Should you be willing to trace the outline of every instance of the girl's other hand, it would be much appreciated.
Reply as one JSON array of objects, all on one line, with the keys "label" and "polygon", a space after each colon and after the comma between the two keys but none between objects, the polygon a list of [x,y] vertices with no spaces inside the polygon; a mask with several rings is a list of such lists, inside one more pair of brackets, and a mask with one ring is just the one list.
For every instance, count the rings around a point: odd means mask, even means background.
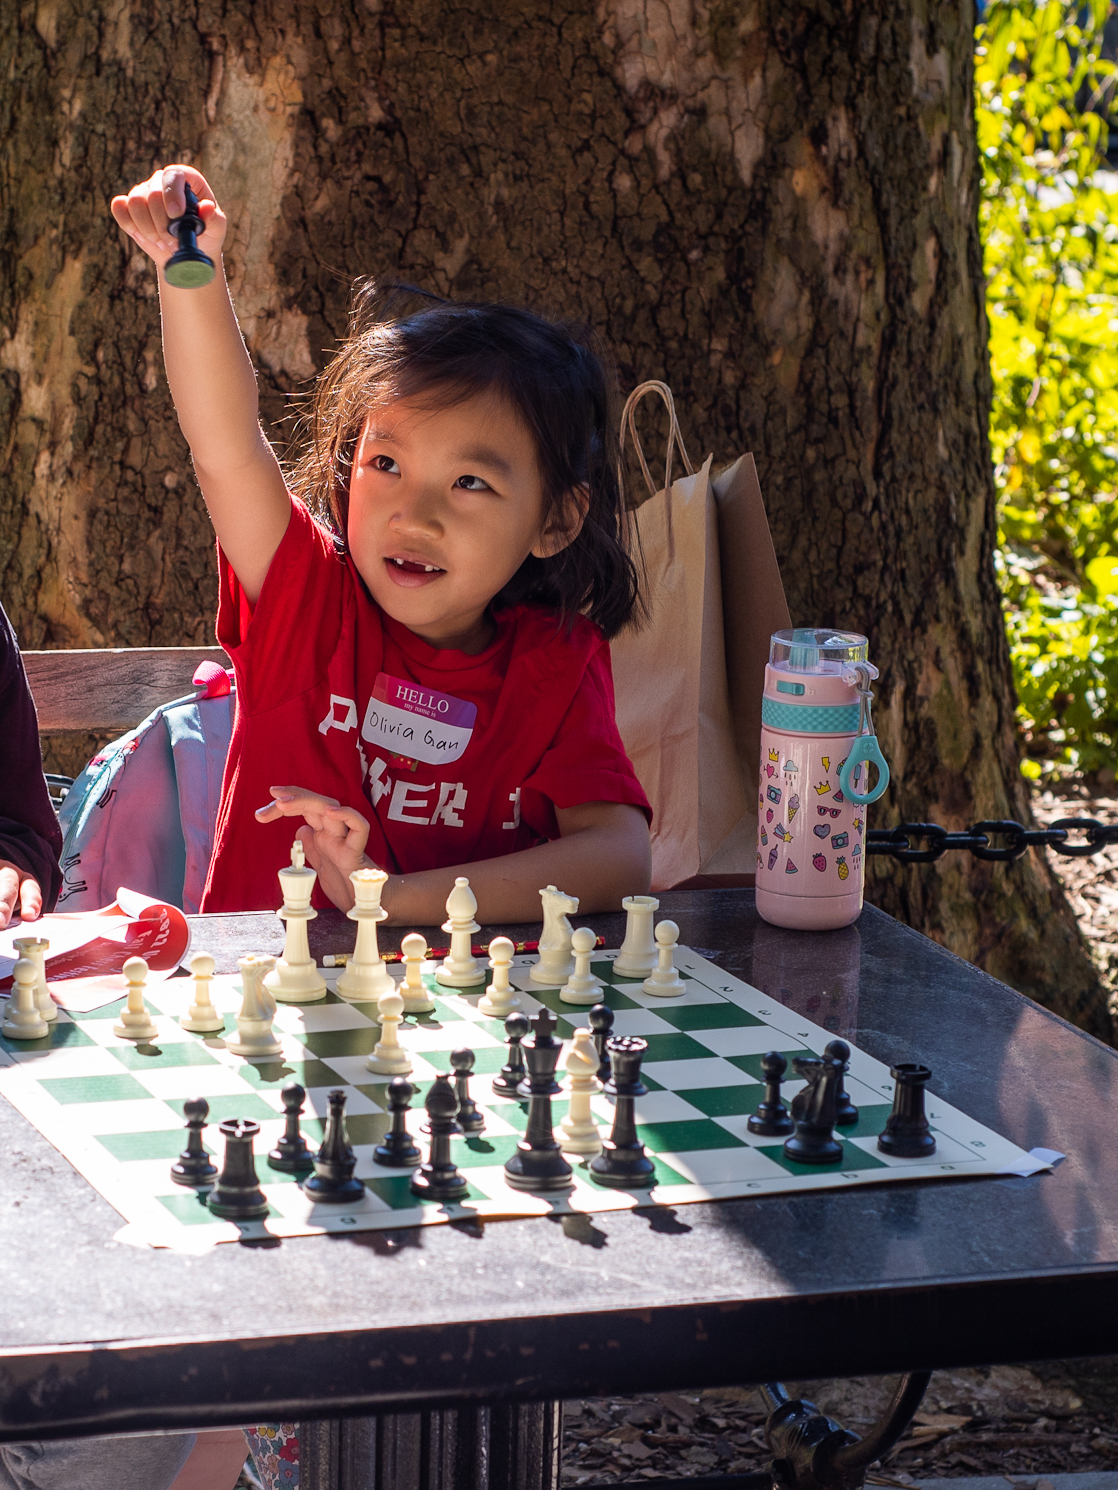
[{"label": "girl's other hand", "polygon": [[299,787],[277,786],[270,789],[274,801],[254,813],[261,823],[276,822],[282,817],[303,817],[306,825],[298,830],[296,836],[302,843],[307,863],[317,871],[323,891],[339,909],[348,910],[354,903],[353,887],[349,879],[350,873],[357,869],[376,867],[363,853],[369,837],[369,822],[354,809],[340,805],[337,800]]},{"label": "girl's other hand", "polygon": [[216,262],[220,255],[227,228],[226,217],[217,204],[211,187],[201,174],[189,166],[177,164],[157,169],[148,180],[133,187],[128,194],[114,197],[111,203],[113,217],[124,232],[161,268],[179,248],[178,240],[168,227],[170,221],[181,216],[185,210],[185,185],[190,185],[199,201],[199,211],[205,230],[196,239],[198,247]]}]

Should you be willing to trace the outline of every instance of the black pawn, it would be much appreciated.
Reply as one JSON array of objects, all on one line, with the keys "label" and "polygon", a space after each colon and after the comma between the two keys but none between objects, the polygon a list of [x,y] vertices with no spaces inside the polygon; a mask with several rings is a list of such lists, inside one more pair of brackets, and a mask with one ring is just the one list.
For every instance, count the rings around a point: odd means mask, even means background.
[{"label": "black pawn", "polygon": [[893,1108],[876,1146],[883,1152],[899,1158],[917,1158],[930,1156],[936,1150],[936,1140],[932,1134],[926,1117],[924,1088],[931,1077],[930,1069],[917,1063],[898,1063],[889,1071],[895,1082]]},{"label": "black pawn", "polygon": [[300,1127],[300,1119],[306,1094],[304,1088],[296,1082],[284,1084],[281,1093],[286,1119],[284,1134],[267,1156],[268,1164],[274,1169],[288,1173],[298,1173],[308,1171],[313,1167],[313,1156]]},{"label": "black pawn", "polygon": [[208,1185],[214,1180],[218,1172],[203,1144],[202,1131],[207,1126],[208,1104],[203,1097],[185,1100],[183,1108],[186,1119],[187,1139],[186,1147],[171,1166],[170,1177],[177,1184],[195,1187]]},{"label": "black pawn", "polygon": [[551,1103],[552,1095],[561,1090],[555,1079],[555,1071],[563,1043],[553,1036],[557,1022],[553,1013],[545,1005],[533,1019],[534,1036],[532,1044],[524,1049],[529,1073],[529,1112],[524,1138],[517,1144],[517,1151],[504,1164],[506,1182],[516,1190],[549,1191],[569,1187],[572,1183],[572,1169],[554,1136]]},{"label": "black pawn", "polygon": [[225,1140],[225,1150],[221,1173],[207,1199],[208,1208],[217,1216],[236,1221],[264,1220],[268,1213],[268,1202],[260,1186],[255,1167],[253,1141],[260,1131],[259,1124],[252,1120],[228,1119],[218,1126]]},{"label": "black pawn", "polygon": [[183,215],[169,222],[168,229],[178,238],[179,248],[165,266],[164,272],[167,282],[177,288],[194,288],[204,286],[213,280],[215,273],[213,261],[196,246],[196,236],[205,229],[198,210],[198,200],[190,185],[185,185],[185,209]]},{"label": "black pawn", "polygon": [[474,1100],[469,1093],[469,1077],[475,1065],[475,1055],[473,1051],[465,1047],[454,1050],[451,1054],[450,1061],[455,1074],[456,1093],[458,1105],[457,1120],[460,1131],[464,1134],[475,1134],[484,1130],[485,1121]]},{"label": "black pawn", "polygon": [[614,1118],[609,1138],[603,1140],[602,1151],[590,1161],[589,1169],[594,1179],[605,1185],[622,1188],[646,1188],[654,1182],[655,1167],[638,1138],[635,1120],[635,1099],[646,1094],[647,1089],[640,1079],[640,1065],[647,1048],[647,1041],[638,1037],[612,1037],[608,1045],[612,1066],[612,1082],[615,1095]]},{"label": "black pawn", "polygon": [[415,1090],[405,1077],[397,1076],[390,1081],[388,1087],[388,1102],[392,1117],[392,1126],[382,1141],[373,1151],[373,1162],[389,1167],[403,1168],[418,1165],[423,1156],[406,1129],[406,1117]]},{"label": "black pawn", "polygon": [[597,1004],[589,1009],[588,1020],[599,1056],[598,1078],[605,1088],[612,1093],[612,1088],[608,1085],[611,1079],[611,1064],[607,1046],[614,1024],[614,1011],[604,1004]]},{"label": "black pawn", "polygon": [[455,1118],[457,1100],[448,1073],[440,1073],[432,1084],[425,1103],[431,1136],[428,1160],[411,1177],[410,1186],[411,1192],[421,1198],[437,1201],[452,1201],[462,1199],[468,1192],[468,1183],[451,1159],[451,1134],[456,1129]]},{"label": "black pawn", "polygon": [[786,1058],[778,1052],[771,1051],[762,1056],[761,1066],[765,1079],[765,1089],[763,1099],[755,1111],[747,1120],[747,1129],[752,1134],[771,1137],[791,1135],[794,1131],[795,1125],[788,1109],[781,1099],[781,1087],[787,1067]]},{"label": "black pawn", "polygon": [[356,1156],[348,1140],[344,1112],[347,1094],[341,1089],[328,1092],[328,1113],[323,1141],[313,1161],[315,1172],[304,1181],[303,1190],[316,1202],[341,1203],[359,1200],[365,1193],[365,1184],[355,1177]]},{"label": "black pawn", "polygon": [[509,1050],[508,1061],[501,1071],[492,1081],[492,1090],[496,1095],[516,1097],[519,1084],[525,1078],[526,1070],[520,1041],[529,1034],[530,1026],[527,1016],[521,1012],[514,1012],[507,1016],[504,1024]]},{"label": "black pawn", "polygon": [[830,1042],[825,1048],[824,1055],[841,1062],[843,1067],[835,1094],[836,1126],[845,1127],[856,1125],[859,1118],[859,1111],[847,1092],[845,1086],[845,1077],[849,1070],[850,1048],[844,1041],[836,1039]]},{"label": "black pawn", "polygon": [[835,1114],[835,1092],[842,1074],[842,1062],[828,1057],[797,1057],[793,1059],[793,1068],[808,1084],[793,1100],[791,1109],[796,1131],[783,1145],[784,1154],[789,1160],[812,1165],[838,1163],[843,1157],[842,1144],[834,1138]]}]

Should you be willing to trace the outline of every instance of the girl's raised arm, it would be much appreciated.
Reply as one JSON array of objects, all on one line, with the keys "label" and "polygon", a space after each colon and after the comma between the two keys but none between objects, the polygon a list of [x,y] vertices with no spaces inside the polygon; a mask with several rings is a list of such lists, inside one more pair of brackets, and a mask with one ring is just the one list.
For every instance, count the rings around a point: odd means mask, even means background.
[{"label": "girl's raised arm", "polygon": [[[290,499],[276,458],[259,425],[257,381],[236,320],[222,265],[221,254],[227,222],[205,177],[187,165],[161,167],[127,194],[113,198],[111,208],[116,222],[157,265],[166,371],[180,426],[189,444],[199,484],[221,547],[250,601],[255,601],[290,518]],[[166,283],[162,268],[179,246],[167,223],[185,212],[185,186],[188,182],[198,198],[204,230],[197,238],[198,247],[218,266],[214,279],[203,288],[177,289]]]}]

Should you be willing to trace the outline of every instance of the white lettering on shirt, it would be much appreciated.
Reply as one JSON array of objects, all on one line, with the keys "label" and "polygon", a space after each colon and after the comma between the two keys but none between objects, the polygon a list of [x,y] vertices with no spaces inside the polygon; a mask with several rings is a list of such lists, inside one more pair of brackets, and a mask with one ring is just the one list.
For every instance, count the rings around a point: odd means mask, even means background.
[{"label": "white lettering on shirt", "polygon": [[514,792],[509,794],[509,799],[513,804],[513,816],[511,821],[502,822],[502,828],[506,830],[515,830],[519,826],[521,819],[521,789],[519,786]]},{"label": "white lettering on shirt", "polygon": [[397,779],[393,789],[392,799],[387,814],[389,819],[407,823],[426,826],[430,823],[427,815],[421,816],[410,815],[405,809],[412,808],[427,808],[430,804],[419,795],[434,791],[435,783],[425,785]]},{"label": "white lettering on shirt", "polygon": [[390,779],[381,775],[387,769],[387,762],[378,756],[369,769],[369,782],[374,808],[391,789],[392,783]]},{"label": "white lettering on shirt", "polygon": [[[332,727],[344,733],[357,727],[357,712],[355,700],[331,694],[329,710],[317,729],[325,736]],[[336,710],[342,706],[345,710],[344,718],[337,718]]]},{"label": "white lettering on shirt", "polygon": [[448,826],[459,827],[464,826],[464,819],[457,814],[465,809],[468,794],[462,783],[443,782],[440,786],[440,794],[438,804],[430,819],[430,826],[441,820]]}]

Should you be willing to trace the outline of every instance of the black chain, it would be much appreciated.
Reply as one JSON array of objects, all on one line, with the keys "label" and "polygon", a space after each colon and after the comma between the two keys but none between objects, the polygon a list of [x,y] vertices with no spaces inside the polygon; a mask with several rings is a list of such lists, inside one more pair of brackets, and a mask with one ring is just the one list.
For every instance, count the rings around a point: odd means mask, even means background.
[{"label": "black chain", "polygon": [[[1063,857],[1082,857],[1095,855],[1104,848],[1118,844],[1118,824],[1104,825],[1096,820],[1063,818],[1044,829],[1030,829],[1012,820],[985,820],[956,833],[932,823],[903,823],[891,829],[870,829],[866,835],[866,854],[889,856],[902,863],[933,863],[949,850],[967,850],[977,859],[1004,863],[1018,859],[1031,847],[1049,848]],[[1086,833],[1086,843],[1068,844],[1068,833],[1078,831]],[[991,838],[1003,838],[1004,847],[991,847]]]}]

